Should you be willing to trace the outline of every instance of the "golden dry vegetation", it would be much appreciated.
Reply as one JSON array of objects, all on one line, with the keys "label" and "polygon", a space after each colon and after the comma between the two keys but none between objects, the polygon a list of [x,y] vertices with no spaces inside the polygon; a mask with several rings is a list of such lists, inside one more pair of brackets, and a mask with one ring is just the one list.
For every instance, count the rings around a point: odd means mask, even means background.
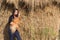
[{"label": "golden dry vegetation", "polygon": [[23,40],[60,40],[59,37],[60,39],[59,33],[60,35],[60,29],[59,31],[60,27],[59,29],[60,25],[60,0],[0,0],[0,40],[9,40],[8,32],[7,31],[7,27],[9,27],[7,23],[8,23],[9,17],[11,16],[12,12],[12,11],[14,8],[18,8],[19,10],[20,15],[21,13],[20,19],[21,17],[20,22],[21,22],[20,25],[19,32],[22,39]]}]

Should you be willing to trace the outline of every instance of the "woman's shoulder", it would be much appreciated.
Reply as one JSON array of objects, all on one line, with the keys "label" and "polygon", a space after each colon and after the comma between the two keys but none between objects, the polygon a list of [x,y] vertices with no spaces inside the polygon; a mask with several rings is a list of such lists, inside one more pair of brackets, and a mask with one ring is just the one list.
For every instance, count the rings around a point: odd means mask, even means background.
[{"label": "woman's shoulder", "polygon": [[9,18],[8,23],[10,23],[14,17],[13,16],[12,14]]}]

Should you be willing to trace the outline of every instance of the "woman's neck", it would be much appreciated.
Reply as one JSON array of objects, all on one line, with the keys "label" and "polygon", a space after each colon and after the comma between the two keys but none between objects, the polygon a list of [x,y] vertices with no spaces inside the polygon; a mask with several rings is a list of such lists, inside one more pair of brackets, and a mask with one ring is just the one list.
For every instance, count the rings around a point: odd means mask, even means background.
[{"label": "woman's neck", "polygon": [[15,15],[14,18],[17,18]]}]

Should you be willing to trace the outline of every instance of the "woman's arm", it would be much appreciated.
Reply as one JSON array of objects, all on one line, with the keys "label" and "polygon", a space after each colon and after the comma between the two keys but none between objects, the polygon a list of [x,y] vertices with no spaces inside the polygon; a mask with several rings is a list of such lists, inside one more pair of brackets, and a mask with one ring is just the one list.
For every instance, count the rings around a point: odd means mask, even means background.
[{"label": "woman's arm", "polygon": [[12,24],[13,24],[13,22],[9,23]]},{"label": "woman's arm", "polygon": [[10,24],[13,18],[13,16],[12,14],[9,18],[8,23],[9,24]]}]

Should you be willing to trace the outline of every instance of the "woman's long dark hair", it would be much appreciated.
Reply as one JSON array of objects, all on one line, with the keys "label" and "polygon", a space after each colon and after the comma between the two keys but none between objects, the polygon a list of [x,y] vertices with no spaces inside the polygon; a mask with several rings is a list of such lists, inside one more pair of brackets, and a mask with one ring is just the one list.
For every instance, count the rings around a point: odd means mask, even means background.
[{"label": "woman's long dark hair", "polygon": [[16,9],[14,9],[12,13],[14,13],[12,15],[14,16],[14,14],[16,10],[17,10],[17,15],[15,15],[17,17],[18,17],[19,11],[20,10]]}]

